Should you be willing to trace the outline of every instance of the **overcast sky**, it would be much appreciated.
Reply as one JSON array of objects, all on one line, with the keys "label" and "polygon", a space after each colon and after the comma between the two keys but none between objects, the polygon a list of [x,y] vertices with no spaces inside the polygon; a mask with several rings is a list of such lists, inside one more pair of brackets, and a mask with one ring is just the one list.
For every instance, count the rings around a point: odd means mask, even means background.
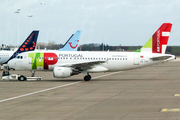
[{"label": "overcast sky", "polygon": [[[0,0],[0,9],[1,7],[0,16],[0,44],[6,44],[17,45],[17,13],[14,13],[20,8],[20,13],[18,14],[19,28],[19,44],[21,44],[30,33],[30,17],[27,15],[34,15],[31,19],[31,30],[38,30],[40,31],[38,39],[38,42],[43,42],[47,43],[50,41],[54,41],[58,43],[64,44],[70,36],[78,30],[82,30],[82,35],[80,40],[80,44],[97,43],[103,43],[111,45],[120,45],[120,44],[124,46],[128,45],[135,46],[140,45],[144,45],[154,32],[159,28],[161,24],[165,22],[169,22],[173,23],[173,25],[168,45],[180,45],[180,0]],[[43,2],[46,4],[39,4]]]}]

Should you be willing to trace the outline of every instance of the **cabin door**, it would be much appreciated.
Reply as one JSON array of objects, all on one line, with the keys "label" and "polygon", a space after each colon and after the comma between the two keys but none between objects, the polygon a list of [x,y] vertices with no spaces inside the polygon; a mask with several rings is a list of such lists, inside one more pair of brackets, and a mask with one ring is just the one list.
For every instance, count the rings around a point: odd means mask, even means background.
[{"label": "cabin door", "polygon": [[139,54],[134,54],[133,66],[134,65],[139,65]]}]

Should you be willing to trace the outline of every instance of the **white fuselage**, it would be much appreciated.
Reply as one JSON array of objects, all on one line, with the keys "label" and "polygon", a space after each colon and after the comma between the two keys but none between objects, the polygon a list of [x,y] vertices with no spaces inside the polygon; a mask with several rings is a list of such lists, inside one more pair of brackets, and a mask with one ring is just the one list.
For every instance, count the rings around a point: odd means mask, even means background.
[{"label": "white fuselage", "polygon": [[[20,56],[19,58],[15,58],[9,61],[8,63],[9,67],[14,69],[17,70],[53,70],[54,67],[68,66],[73,67],[73,64],[78,65],[76,64],[88,63],[86,64],[88,65],[84,64],[84,69],[82,69],[83,72],[86,68],[86,71],[90,73],[96,72],[115,71],[117,71],[126,70],[138,68],[166,61],[175,59],[174,55],[161,54],[155,53],[149,53],[129,52],[93,52],[73,51],[53,51],[55,52],[50,51],[42,52],[43,51],[36,52],[38,51],[35,51],[31,52],[27,52],[19,54],[18,56]],[[150,58],[156,57],[160,57],[164,55],[169,56],[171,56],[167,59],[159,60],[154,60]],[[104,61],[104,63],[94,64],[90,64],[94,61]],[[86,67],[88,66],[91,66],[87,68],[87,70]]]},{"label": "white fuselage", "polygon": [[16,51],[0,51],[0,64],[5,64],[10,58],[14,53]]}]

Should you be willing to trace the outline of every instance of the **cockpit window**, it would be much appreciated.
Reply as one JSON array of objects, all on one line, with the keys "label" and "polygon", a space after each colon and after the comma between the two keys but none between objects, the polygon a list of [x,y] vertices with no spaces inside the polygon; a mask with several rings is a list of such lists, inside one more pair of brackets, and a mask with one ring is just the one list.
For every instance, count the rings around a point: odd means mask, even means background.
[{"label": "cockpit window", "polygon": [[23,59],[23,56],[18,56],[15,58],[19,59]]}]

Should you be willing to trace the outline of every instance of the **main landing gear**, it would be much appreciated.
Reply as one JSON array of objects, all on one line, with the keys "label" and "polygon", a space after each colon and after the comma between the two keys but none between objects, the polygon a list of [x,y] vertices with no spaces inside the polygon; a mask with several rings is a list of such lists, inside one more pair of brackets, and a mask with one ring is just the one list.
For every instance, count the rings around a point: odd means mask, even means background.
[{"label": "main landing gear", "polygon": [[91,77],[88,73],[84,78],[85,81],[87,81],[91,80]]}]

